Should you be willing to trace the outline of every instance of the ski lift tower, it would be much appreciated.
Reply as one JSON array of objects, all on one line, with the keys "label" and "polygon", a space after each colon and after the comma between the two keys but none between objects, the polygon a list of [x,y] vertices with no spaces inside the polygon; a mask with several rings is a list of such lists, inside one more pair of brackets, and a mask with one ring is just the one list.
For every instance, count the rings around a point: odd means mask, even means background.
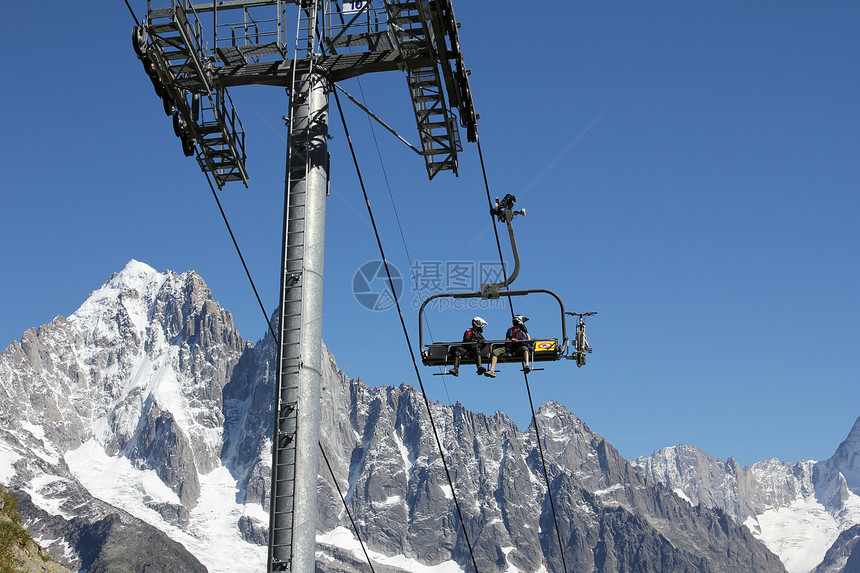
[{"label": "ski lift tower", "polygon": [[328,95],[336,82],[367,73],[398,70],[405,71],[421,145],[411,147],[422,156],[430,179],[445,169],[457,173],[457,154],[462,150],[457,122],[466,130],[468,141],[476,141],[477,119],[458,37],[458,26],[450,0],[216,0],[196,3],[188,0],[147,0],[147,16],[132,32],[133,46],[172,124],[184,154],[195,159],[201,169],[221,190],[229,181],[247,183],[245,133],[227,89],[252,83],[286,88],[290,102],[286,172],[274,423],[268,571],[309,573],[315,570],[315,551],[320,393],[322,364],[321,343],[325,201],[328,185]]}]

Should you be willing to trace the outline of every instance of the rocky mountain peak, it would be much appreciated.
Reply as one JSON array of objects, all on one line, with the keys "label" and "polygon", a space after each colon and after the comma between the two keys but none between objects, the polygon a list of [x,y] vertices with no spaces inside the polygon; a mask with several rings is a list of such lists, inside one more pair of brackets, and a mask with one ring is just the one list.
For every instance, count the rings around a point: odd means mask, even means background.
[{"label": "rocky mountain peak", "polygon": [[[860,495],[860,418],[858,418],[845,440],[839,444],[833,456],[814,465],[813,479],[816,497],[825,507],[834,512],[853,509],[856,513],[860,514],[860,502],[854,504],[850,502]],[[853,505],[859,506],[854,509]]]},{"label": "rocky mountain peak", "polygon": [[232,316],[213,300],[211,292],[197,272],[157,272],[148,265],[132,260],[98,289],[68,318],[60,317],[36,331],[31,329],[3,352],[0,362],[0,387],[7,397],[0,405],[0,420],[8,421],[10,428],[36,427],[60,453],[76,449],[93,439],[111,456],[121,452],[140,467],[152,469],[178,494],[184,507],[191,508],[196,504],[198,472],[207,472],[219,464],[223,423],[222,394],[234,367],[247,347],[233,325]]},{"label": "rocky mountain peak", "polygon": [[[150,526],[182,544],[215,573],[233,573],[245,563],[265,562],[271,466],[271,440],[276,346],[268,334],[255,346],[243,341],[201,277],[193,272],[158,271],[132,260],[70,315],[28,333],[0,356],[0,433],[0,478],[16,487],[33,527],[75,566],[94,562],[87,554],[92,544],[110,543],[120,548],[130,536],[125,527],[133,521],[136,536]],[[651,462],[651,468],[683,461],[713,472],[712,491],[698,490],[699,499],[720,499],[723,505],[694,505],[651,479],[563,405],[552,400],[541,406],[529,427],[522,431],[501,411],[491,416],[436,402],[430,406],[462,514],[481,571],[560,571],[561,558],[555,533],[557,525],[567,560],[577,571],[718,572],[738,570],[774,573],[784,571],[778,559],[731,517],[752,511],[737,503],[737,492],[757,484],[755,470],[711,459],[693,447]],[[348,547],[353,539],[335,479],[380,570],[407,571],[429,566],[460,567],[471,562],[422,393],[409,385],[373,387],[346,375],[324,348],[321,442],[335,477],[322,465],[319,479],[318,566],[321,572],[367,570]],[[765,470],[773,479],[762,491],[782,488],[780,479],[794,474],[777,461]],[[540,452],[547,463],[546,483]]]},{"label": "rocky mountain peak", "polygon": [[859,416],[845,440],[838,446],[834,455],[822,464],[837,467],[840,473],[844,476],[848,486],[854,493],[860,495],[860,418]]},{"label": "rocky mountain peak", "polygon": [[159,274],[154,268],[142,262],[131,259],[121,271],[112,275],[105,284],[118,289],[130,287],[136,284],[144,284],[148,283]]}]

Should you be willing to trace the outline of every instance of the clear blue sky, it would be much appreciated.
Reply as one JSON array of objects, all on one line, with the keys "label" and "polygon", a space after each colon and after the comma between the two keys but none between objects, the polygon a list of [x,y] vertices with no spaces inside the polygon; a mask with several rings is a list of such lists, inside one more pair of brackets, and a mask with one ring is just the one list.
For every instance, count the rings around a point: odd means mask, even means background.
[{"label": "clear blue sky", "polygon": [[[714,457],[750,463],[775,456],[787,461],[828,458],[860,415],[860,264],[860,197],[860,4],[853,2],[460,2],[454,3],[480,121],[479,128],[492,195],[515,194],[529,215],[516,221],[523,264],[516,288],[551,288],[563,297],[568,310],[600,312],[588,325],[593,352],[585,369],[563,361],[529,377],[536,402],[559,400],[630,459],[678,443],[693,443]],[[130,45],[132,19],[123,1],[104,3],[49,3],[38,10],[19,2],[4,9],[2,117],[2,209],[0,213],[0,348],[29,328],[73,312],[91,291],[134,258],[161,270],[198,270],[249,341],[263,337],[265,323],[206,183],[193,160],[186,158]],[[429,183],[420,159],[342,98],[388,257],[408,278],[410,263],[497,261],[476,147],[465,143],[459,178],[445,172]],[[328,201],[324,338],[349,376],[374,384],[417,384],[395,312],[368,312],[351,295],[352,277],[362,263],[379,258],[337,114],[332,116],[332,193]],[[231,90],[248,134],[250,190],[236,184],[220,195],[269,313],[276,306],[283,188],[285,91],[275,87],[245,87]],[[530,419],[522,376],[507,367],[494,382],[469,374],[454,380],[421,368],[431,399],[461,402],[471,410],[507,412],[523,429]],[[344,84],[413,142],[417,142],[404,76],[393,73],[368,76]],[[516,302],[535,335],[559,335],[552,300],[536,297]],[[475,311],[432,312],[428,319],[435,338],[457,339]],[[497,337],[507,327],[508,309],[481,310]],[[409,281],[403,301],[411,336],[417,346],[417,320]],[[131,0],[139,17],[147,3]]]}]

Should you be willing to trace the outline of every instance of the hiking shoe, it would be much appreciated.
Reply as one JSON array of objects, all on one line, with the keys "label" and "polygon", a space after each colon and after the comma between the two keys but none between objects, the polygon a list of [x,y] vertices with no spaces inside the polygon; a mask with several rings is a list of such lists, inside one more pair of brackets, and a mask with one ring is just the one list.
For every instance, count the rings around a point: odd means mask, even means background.
[{"label": "hiking shoe", "polygon": [[487,371],[486,369],[482,367],[478,367],[477,371],[477,375],[481,375],[485,373]]}]

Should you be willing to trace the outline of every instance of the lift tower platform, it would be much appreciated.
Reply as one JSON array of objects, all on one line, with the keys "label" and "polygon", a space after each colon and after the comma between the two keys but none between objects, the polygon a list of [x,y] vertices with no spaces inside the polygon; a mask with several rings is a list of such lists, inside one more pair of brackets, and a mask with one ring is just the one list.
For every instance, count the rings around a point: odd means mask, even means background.
[{"label": "lift tower platform", "polygon": [[147,17],[132,31],[133,46],[168,114],[185,156],[194,156],[200,168],[222,189],[229,181],[247,183],[244,129],[227,89],[252,83],[286,88],[290,97],[290,109],[285,193],[274,423],[268,571],[314,572],[315,554],[320,392],[322,363],[321,342],[325,200],[328,183],[328,94],[336,82],[370,72],[405,71],[421,145],[414,147],[422,157],[430,179],[442,171],[457,171],[457,154],[462,150],[458,122],[466,131],[468,141],[477,141],[477,121],[451,0],[216,0],[196,3],[186,0],[147,0]]}]

